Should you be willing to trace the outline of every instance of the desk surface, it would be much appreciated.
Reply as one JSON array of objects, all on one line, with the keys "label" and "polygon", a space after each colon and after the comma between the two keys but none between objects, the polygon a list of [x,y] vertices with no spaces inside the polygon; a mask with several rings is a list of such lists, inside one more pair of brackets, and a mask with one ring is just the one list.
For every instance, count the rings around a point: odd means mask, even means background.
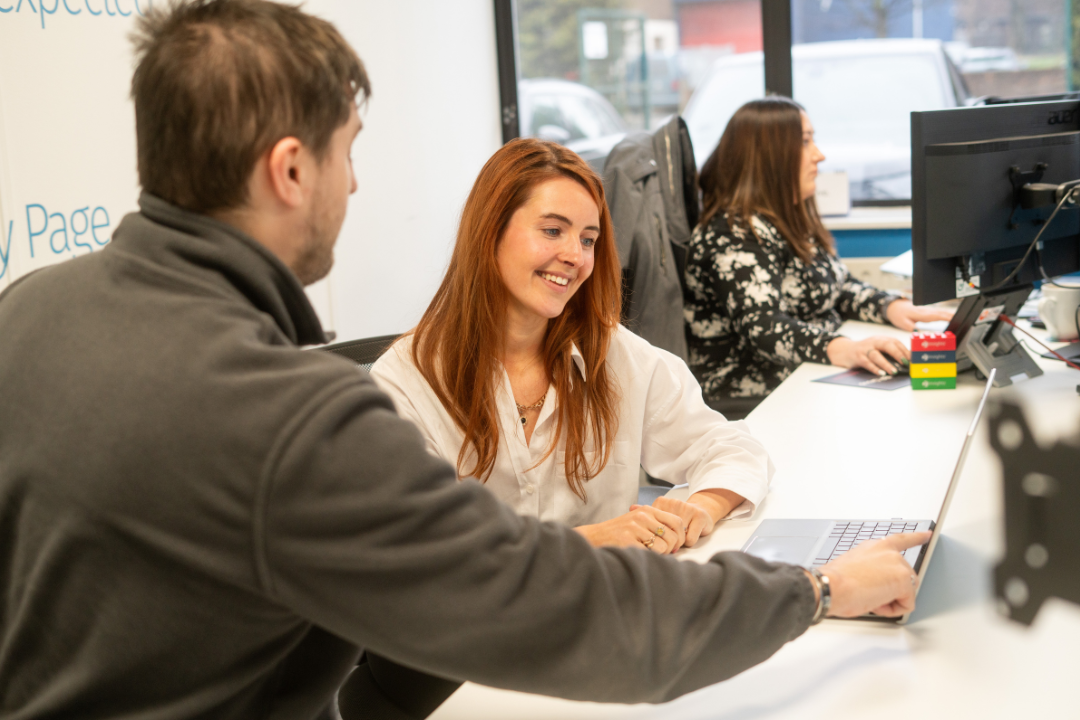
[{"label": "desk surface", "polygon": [[910,205],[900,207],[855,207],[845,216],[829,216],[822,218],[824,224],[830,231],[892,229],[911,229],[912,212]]},{"label": "desk surface", "polygon": [[[432,716],[433,720],[621,718],[627,720],[654,718],[749,720],[763,718],[964,718],[1077,717],[1074,685],[1080,675],[1080,607],[1059,600],[1045,604],[1030,630],[996,615],[990,573],[1003,548],[1001,481],[997,460],[988,443],[986,418],[971,451],[910,624],[903,627],[855,621],[826,620],[760,665],[736,677],[661,706],[579,703],[491,689],[467,683]],[[804,364],[747,418],[754,434],[765,443],[777,467],[770,494],[753,519],[724,522],[702,546],[679,553],[684,560],[703,561],[717,551],[740,548],[760,520],[767,517],[935,518],[983,386],[970,372],[962,376],[955,391],[872,390],[811,382],[839,371],[834,367]],[[1043,441],[1077,433],[1080,404],[1075,388],[1080,375],[1058,362],[1038,359],[1047,374],[1011,388],[992,390],[991,398],[1013,397],[1026,407],[1032,429]],[[847,323],[843,332],[856,338],[872,334],[907,335],[881,326]]]}]

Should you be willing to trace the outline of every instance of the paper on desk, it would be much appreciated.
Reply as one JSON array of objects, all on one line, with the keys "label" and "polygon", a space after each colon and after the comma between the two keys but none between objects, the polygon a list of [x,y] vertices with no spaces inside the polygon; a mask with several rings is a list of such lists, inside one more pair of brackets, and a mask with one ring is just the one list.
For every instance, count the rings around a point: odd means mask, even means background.
[{"label": "paper on desk", "polygon": [[881,390],[893,390],[910,385],[910,376],[906,374],[900,374],[893,376],[878,376],[861,369],[851,369],[838,374],[815,380],[813,382],[825,383]]},{"label": "paper on desk", "polygon": [[883,272],[885,272],[903,277],[910,278],[913,276],[913,254],[910,249],[882,264],[879,269]]}]

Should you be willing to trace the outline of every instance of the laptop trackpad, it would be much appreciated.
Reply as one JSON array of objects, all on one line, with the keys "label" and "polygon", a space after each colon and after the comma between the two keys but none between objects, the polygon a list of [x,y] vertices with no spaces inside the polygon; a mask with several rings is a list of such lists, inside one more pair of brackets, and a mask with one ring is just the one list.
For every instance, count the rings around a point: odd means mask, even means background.
[{"label": "laptop trackpad", "polygon": [[758,536],[745,548],[745,552],[768,561],[801,564],[805,564],[820,541],[821,537],[795,536]]}]

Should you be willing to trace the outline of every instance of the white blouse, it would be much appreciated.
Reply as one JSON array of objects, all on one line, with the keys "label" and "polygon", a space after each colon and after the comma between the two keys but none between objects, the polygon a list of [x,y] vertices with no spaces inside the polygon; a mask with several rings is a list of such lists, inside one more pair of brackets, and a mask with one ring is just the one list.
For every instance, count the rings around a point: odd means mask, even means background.
[{"label": "white blouse", "polygon": [[[609,462],[600,473],[585,483],[587,502],[575,495],[564,476],[565,436],[553,453],[537,465],[550,444],[555,424],[553,413],[557,402],[553,385],[549,388],[530,442],[526,442],[506,371],[496,393],[500,435],[497,459],[485,487],[520,514],[577,526],[605,521],[625,513],[637,499],[640,465],[651,475],[675,484],[689,483],[690,493],[714,488],[731,490],[747,499],[727,517],[750,515],[766,494],[773,469],[764,447],[751,436],[745,423],[729,421],[705,405],[699,385],[683,361],[619,326],[608,351],[608,369],[620,390],[619,423]],[[465,438],[411,359],[412,337],[408,336],[399,341],[377,361],[371,372],[378,385],[392,397],[399,415],[418,425],[429,451],[455,465]],[[583,357],[574,345],[571,354],[583,378],[589,378]],[[473,461],[467,457],[465,468],[471,467]]]}]

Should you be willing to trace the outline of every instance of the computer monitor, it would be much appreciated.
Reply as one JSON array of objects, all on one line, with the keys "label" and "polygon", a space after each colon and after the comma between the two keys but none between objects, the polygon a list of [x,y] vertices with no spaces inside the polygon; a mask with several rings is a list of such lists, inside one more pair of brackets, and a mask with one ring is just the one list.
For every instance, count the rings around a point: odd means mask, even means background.
[{"label": "computer monitor", "polygon": [[983,373],[998,369],[995,385],[1001,386],[1043,373],[1012,333],[1012,321],[1037,280],[1080,271],[1080,207],[1072,193],[1055,192],[1056,187],[1080,179],[1080,100],[1068,99],[969,107],[912,113],[912,234],[914,303],[925,304],[955,298],[964,298],[949,328],[956,336],[958,371],[973,365]]},{"label": "computer monitor", "polygon": [[[913,294],[915,304],[925,304],[969,295],[997,286],[1012,273],[1053,209],[1053,205],[1026,210],[1018,206],[1021,185],[1030,182],[1058,184],[1080,178],[1080,101],[1072,99],[969,107],[911,113]],[[1074,206],[1060,210],[1041,238],[1042,249],[1030,257],[1009,285],[1029,283],[1042,279],[1037,264],[1039,259],[1050,278],[1080,270],[1080,214]]]}]

